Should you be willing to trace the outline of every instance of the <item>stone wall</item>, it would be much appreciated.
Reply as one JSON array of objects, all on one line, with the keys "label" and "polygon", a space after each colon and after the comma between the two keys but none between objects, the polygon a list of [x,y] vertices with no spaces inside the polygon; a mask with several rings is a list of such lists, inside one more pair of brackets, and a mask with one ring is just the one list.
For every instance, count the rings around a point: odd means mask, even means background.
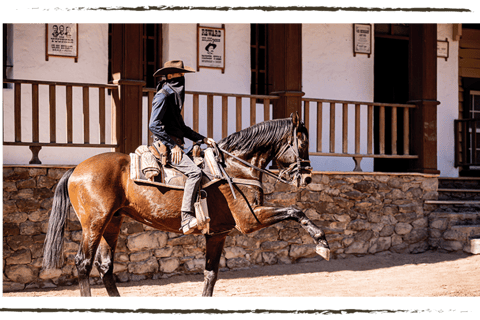
[{"label": "stone wall", "polygon": [[[265,188],[265,204],[270,205],[288,206],[296,203],[318,225],[323,227],[332,250],[332,258],[344,258],[354,255],[401,253],[418,253],[428,250],[428,212],[422,203],[427,199],[437,199],[437,176],[414,174],[350,173],[338,173],[316,172],[313,176],[313,183],[302,191],[267,178],[264,182]],[[65,235],[65,250],[66,262],[62,269],[46,271],[41,269],[43,246],[55,184],[69,167],[4,166],[3,245],[3,290],[8,291],[76,284],[76,273],[74,258],[79,246],[81,227],[72,209],[70,214]],[[122,226],[116,253],[115,273],[118,281],[123,282],[168,277],[178,274],[203,273],[205,240],[203,236],[183,235],[159,231],[126,218]],[[322,259],[315,252],[315,245],[309,235],[296,222],[284,222],[245,236],[234,229],[227,239],[221,260],[220,270],[224,271],[264,265],[312,262]],[[98,272],[93,270],[91,283],[100,283]]]}]

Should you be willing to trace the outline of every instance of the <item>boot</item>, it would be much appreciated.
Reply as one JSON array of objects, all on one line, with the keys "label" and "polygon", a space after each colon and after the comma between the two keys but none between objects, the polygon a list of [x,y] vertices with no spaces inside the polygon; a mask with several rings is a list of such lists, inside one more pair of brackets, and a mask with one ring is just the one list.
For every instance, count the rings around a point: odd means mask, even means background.
[{"label": "boot", "polygon": [[184,234],[188,234],[192,233],[197,226],[197,220],[191,212],[183,212],[182,210],[181,215],[181,229]]}]

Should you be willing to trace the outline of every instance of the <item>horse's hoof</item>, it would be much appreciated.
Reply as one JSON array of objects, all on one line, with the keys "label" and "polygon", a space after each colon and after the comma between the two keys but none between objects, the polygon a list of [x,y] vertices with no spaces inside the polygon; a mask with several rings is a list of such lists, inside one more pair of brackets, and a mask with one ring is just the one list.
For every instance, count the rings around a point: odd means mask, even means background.
[{"label": "horse's hoof", "polygon": [[326,260],[329,261],[330,257],[330,249],[324,248],[323,246],[317,245],[316,248],[316,253],[318,254]]}]

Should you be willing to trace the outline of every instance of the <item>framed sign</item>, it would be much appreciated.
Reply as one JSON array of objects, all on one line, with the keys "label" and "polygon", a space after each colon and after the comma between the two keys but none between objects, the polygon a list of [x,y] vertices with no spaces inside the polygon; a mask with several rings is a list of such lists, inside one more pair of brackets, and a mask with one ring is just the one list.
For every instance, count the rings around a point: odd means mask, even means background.
[{"label": "framed sign", "polygon": [[371,53],[372,47],[372,29],[370,24],[354,24],[353,29],[353,33],[354,39],[353,43],[354,47],[354,57],[357,53],[364,54],[368,54],[369,58]]},{"label": "framed sign", "polygon": [[78,24],[74,23],[52,23],[50,24],[46,24],[46,60],[47,62],[50,56],[73,58],[78,62]]},{"label": "framed sign", "polygon": [[197,24],[197,71],[199,71],[200,67],[207,68],[221,69],[223,74],[225,70],[225,28],[223,24],[221,28],[203,27]]},{"label": "framed sign", "polygon": [[448,39],[444,39],[446,40],[437,40],[437,57],[440,57],[445,58],[446,62],[449,56],[449,44]]}]

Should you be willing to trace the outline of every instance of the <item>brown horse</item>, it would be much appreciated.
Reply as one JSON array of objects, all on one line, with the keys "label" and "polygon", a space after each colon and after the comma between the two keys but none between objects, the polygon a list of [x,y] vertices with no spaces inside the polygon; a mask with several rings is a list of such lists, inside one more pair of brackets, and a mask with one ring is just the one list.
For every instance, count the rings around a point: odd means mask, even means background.
[{"label": "brown horse", "polygon": [[[82,239],[75,261],[82,296],[90,296],[89,275],[94,264],[97,268],[110,296],[119,296],[113,275],[114,253],[123,217],[128,216],[140,222],[163,231],[180,233],[180,212],[183,190],[165,187],[139,184],[130,179],[130,156],[112,152],[91,157],[65,173],[56,187],[44,250],[44,268],[54,268],[61,265],[62,250],[65,220],[71,203],[82,225]],[[232,134],[218,143],[219,148],[225,151],[223,162],[225,171],[234,181],[233,186],[223,179],[206,187],[210,219],[210,232],[206,235],[206,259],[203,296],[212,296],[217,277],[219,262],[227,235],[234,227],[246,234],[288,219],[298,221],[317,243],[317,252],[328,260],[329,248],[324,232],[307,218],[303,212],[294,206],[285,208],[263,206],[263,191],[260,183],[263,173],[272,173],[264,168],[273,160],[281,170],[281,176],[304,186],[311,181],[311,167],[304,166],[308,162],[308,131],[295,113],[291,118],[267,121]]]}]

